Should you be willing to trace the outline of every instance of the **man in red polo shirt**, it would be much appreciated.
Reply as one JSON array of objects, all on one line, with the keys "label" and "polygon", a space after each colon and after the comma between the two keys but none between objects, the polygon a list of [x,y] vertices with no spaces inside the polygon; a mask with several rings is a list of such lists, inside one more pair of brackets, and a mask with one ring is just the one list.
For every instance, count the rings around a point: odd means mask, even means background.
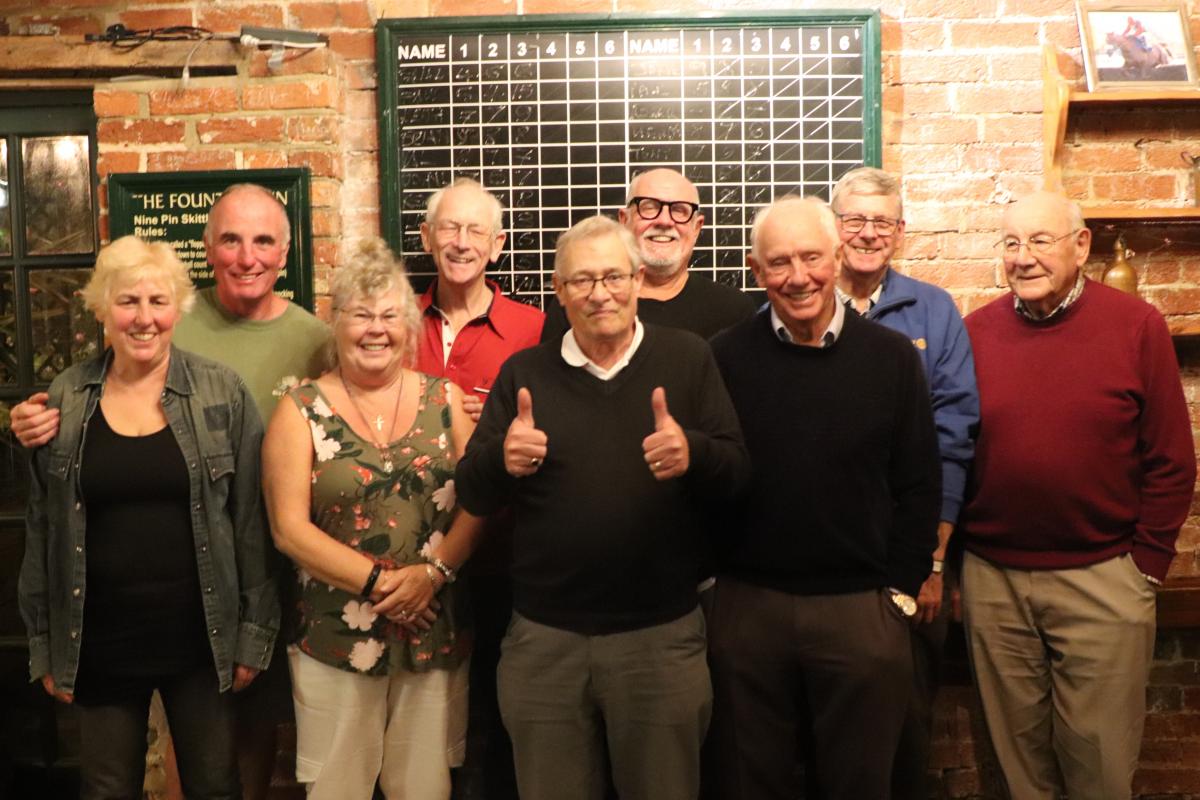
[{"label": "man in red polo shirt", "polygon": [[[536,308],[505,297],[496,283],[485,278],[485,268],[499,256],[507,237],[502,229],[503,210],[500,201],[475,180],[459,179],[430,195],[421,234],[424,249],[432,255],[438,275],[420,299],[424,330],[418,353],[418,370],[448,378],[463,390],[466,410],[477,420],[502,363],[513,353],[538,343],[545,316]],[[476,800],[513,800],[517,798],[510,742],[502,724],[496,698],[496,668],[499,658],[499,644],[507,627],[511,609],[511,585],[507,574],[511,555],[511,526],[503,513],[489,522],[488,534],[473,558],[468,572],[475,616],[475,645],[472,658],[466,765],[456,773],[454,797]]]}]

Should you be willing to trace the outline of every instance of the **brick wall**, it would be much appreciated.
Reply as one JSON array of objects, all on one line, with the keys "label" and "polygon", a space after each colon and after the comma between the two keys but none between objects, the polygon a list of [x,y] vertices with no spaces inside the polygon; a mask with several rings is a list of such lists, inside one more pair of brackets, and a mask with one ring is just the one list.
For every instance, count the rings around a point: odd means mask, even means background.
[{"label": "brick wall", "polygon": [[[329,34],[331,48],[291,57],[280,71],[268,71],[264,52],[236,60],[237,76],[194,79],[186,90],[169,80],[99,84],[96,92],[101,173],[308,165],[313,170],[313,231],[318,296],[342,246],[379,231],[374,41],[373,24],[377,18],[439,15],[595,12],[695,13],[812,7],[798,0],[352,0],[346,2],[150,0],[65,0],[52,4],[5,0],[0,6],[0,29],[15,34],[50,25],[70,34],[99,32],[116,21],[135,28],[189,23],[228,33],[245,24],[292,27]],[[948,288],[966,312],[1004,292],[993,245],[1001,204],[1042,184],[1041,47],[1051,41],[1079,56],[1073,0],[883,0],[883,167],[902,175],[909,231],[902,270]],[[1190,148],[1199,155],[1200,109],[1149,107],[1132,111],[1088,112],[1072,117],[1064,159],[1066,189],[1081,200],[1188,205],[1193,191],[1178,152]],[[1165,631],[1160,636],[1138,792],[1146,798],[1200,798],[1200,633]],[[1144,296],[1175,320],[1200,319],[1200,290],[1195,263],[1200,254],[1200,231],[1196,227],[1129,224],[1102,231],[1088,273],[1102,273],[1117,232],[1125,232]],[[940,791],[947,797],[995,797],[978,716],[966,687],[951,687],[940,701],[934,765],[942,776]],[[1193,515],[1182,535],[1173,575],[1200,576],[1200,526]],[[1188,401],[1200,426],[1200,346],[1180,347]],[[876,3],[842,0],[827,6],[874,8]],[[1192,18],[1193,37],[1200,40],[1200,17]]]}]

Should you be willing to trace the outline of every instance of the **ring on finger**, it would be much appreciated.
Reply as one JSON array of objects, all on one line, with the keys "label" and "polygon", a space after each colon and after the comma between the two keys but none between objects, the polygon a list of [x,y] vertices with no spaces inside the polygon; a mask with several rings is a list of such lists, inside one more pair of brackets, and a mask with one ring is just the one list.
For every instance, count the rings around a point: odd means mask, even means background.
[{"label": "ring on finger", "polygon": [[662,461],[655,461],[652,465],[652,471],[659,471],[662,465]]},{"label": "ring on finger", "polygon": [[541,464],[541,459],[537,457],[531,457],[529,463],[529,467],[537,467]]}]

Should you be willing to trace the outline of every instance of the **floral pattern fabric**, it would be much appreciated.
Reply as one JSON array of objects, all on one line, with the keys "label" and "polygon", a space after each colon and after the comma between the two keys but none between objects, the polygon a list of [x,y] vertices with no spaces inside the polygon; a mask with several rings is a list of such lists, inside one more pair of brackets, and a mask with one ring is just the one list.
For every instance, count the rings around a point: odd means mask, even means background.
[{"label": "floral pattern fabric", "polygon": [[[446,381],[421,375],[418,411],[409,431],[383,449],[357,435],[315,384],[304,383],[286,392],[308,421],[314,448],[311,519],[322,531],[390,568],[424,562],[449,527],[455,508],[454,474],[455,460],[450,444],[450,417]],[[469,618],[464,594],[457,585],[445,585],[438,597],[442,607],[432,629],[415,636],[373,611],[371,602],[323,583],[299,569],[301,621],[296,645],[304,652],[326,664],[359,674],[386,675],[398,670],[419,671],[457,666],[469,653],[469,639],[459,627]]]}]

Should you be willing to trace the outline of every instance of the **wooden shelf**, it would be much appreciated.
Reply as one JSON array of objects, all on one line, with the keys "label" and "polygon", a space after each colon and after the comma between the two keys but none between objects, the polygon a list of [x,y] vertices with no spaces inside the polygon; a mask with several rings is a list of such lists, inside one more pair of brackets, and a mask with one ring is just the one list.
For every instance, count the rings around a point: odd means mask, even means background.
[{"label": "wooden shelf", "polygon": [[1200,207],[1137,207],[1115,206],[1094,206],[1082,208],[1084,218],[1088,220],[1136,220],[1145,221],[1164,220],[1187,221],[1191,220],[1200,221]]},{"label": "wooden shelf", "polygon": [[[1048,42],[1043,49],[1043,127],[1044,187],[1051,191],[1062,191],[1062,157],[1069,110],[1072,105],[1115,106],[1200,103],[1200,89],[1185,89],[1175,88],[1113,89],[1090,92],[1078,88],[1064,77],[1059,66],[1057,47]],[[1105,207],[1089,211],[1085,209],[1085,216],[1090,219],[1200,219],[1200,212],[1190,209],[1130,209]]]}]

